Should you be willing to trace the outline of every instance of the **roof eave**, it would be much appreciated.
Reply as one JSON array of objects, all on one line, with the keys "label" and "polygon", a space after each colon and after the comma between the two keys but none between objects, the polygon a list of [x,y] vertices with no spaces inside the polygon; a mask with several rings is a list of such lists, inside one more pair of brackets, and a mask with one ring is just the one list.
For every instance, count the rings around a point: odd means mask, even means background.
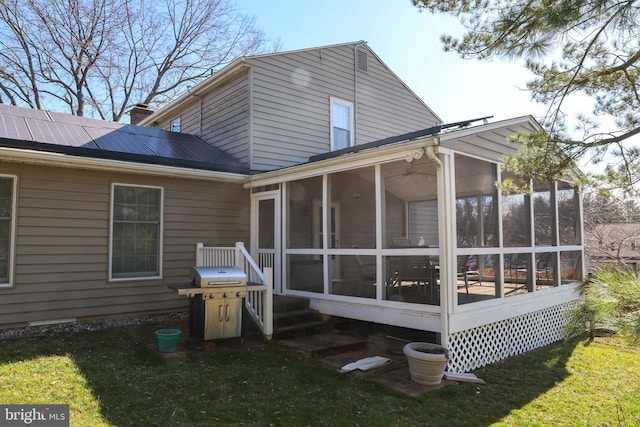
[{"label": "roof eave", "polygon": [[8,147],[0,147],[0,157],[5,161],[17,162],[29,164],[91,170],[149,175],[159,175],[170,177],[242,184],[248,180],[248,174],[183,167],[144,163],[113,159],[76,156],[70,154],[39,150]]},{"label": "roof eave", "polygon": [[419,149],[438,144],[434,136],[429,135],[410,140],[371,148],[361,151],[343,154],[339,156],[320,159],[312,162],[308,162],[276,170],[261,172],[251,176],[245,187],[251,187],[268,185],[310,177],[329,172],[339,172],[372,165],[378,162],[384,162],[405,159],[408,154],[412,154]]},{"label": "roof eave", "polygon": [[[440,140],[444,143],[448,140],[458,139],[467,135],[482,132],[490,131],[495,129],[506,128],[514,126],[523,126],[525,123],[537,131],[544,131],[541,125],[536,121],[534,117],[530,115],[525,116],[520,116],[479,125],[466,127],[462,127],[458,129],[454,129],[448,132],[442,133],[440,136]],[[474,119],[478,121],[482,119]]]}]

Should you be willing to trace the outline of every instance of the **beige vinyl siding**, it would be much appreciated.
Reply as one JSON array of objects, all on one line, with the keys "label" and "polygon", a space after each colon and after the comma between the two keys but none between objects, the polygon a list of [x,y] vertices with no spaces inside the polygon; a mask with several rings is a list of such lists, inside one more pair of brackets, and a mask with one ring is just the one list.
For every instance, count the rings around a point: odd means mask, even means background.
[{"label": "beige vinyl siding", "polygon": [[349,58],[349,48],[330,48],[248,59],[252,69],[252,132],[253,140],[252,167],[257,170],[266,170],[275,169],[307,161],[310,155],[317,154],[328,151],[330,138],[329,119],[329,97],[333,96],[351,102],[353,98],[352,73],[352,62]]},{"label": "beige vinyl siding", "polygon": [[240,75],[217,86],[205,95],[193,96],[191,101],[183,107],[181,111],[154,125],[160,129],[170,130],[172,120],[181,116],[181,132],[199,136],[208,143],[224,151],[245,164],[249,165],[249,93],[248,76],[250,72],[246,71]]},{"label": "beige vinyl siding", "polygon": [[[257,170],[270,170],[304,162],[312,155],[330,151],[330,136],[329,103],[330,97],[353,103],[355,99],[353,44],[328,47],[246,59],[252,70],[252,134],[253,140],[252,167]],[[431,111],[382,64],[373,53],[367,50],[369,61],[369,72],[358,72],[358,83],[356,145],[432,126],[437,122]]]},{"label": "beige vinyl siding", "polygon": [[309,156],[329,152],[331,139],[330,118],[330,98],[354,104],[356,121],[356,145],[431,127],[441,121],[366,45],[358,47],[368,56],[367,71],[354,73],[354,43],[243,58],[243,67],[234,64],[229,71],[212,76],[210,85],[200,91],[198,97],[185,95],[178,100],[179,105],[158,116],[163,117],[157,127],[169,129],[171,119],[182,117],[182,132],[198,135],[210,144],[220,148],[257,171],[267,171],[307,162]]},{"label": "beige vinyl siding", "polygon": [[367,52],[368,60],[367,72],[358,71],[358,98],[356,107],[358,111],[357,129],[358,145],[392,136],[428,128],[434,126],[440,122],[408,88],[371,52]]},{"label": "beige vinyl siding", "polygon": [[416,245],[419,243],[421,236],[424,240],[426,245],[432,247],[439,246],[438,208],[438,200],[427,201],[410,203],[408,210],[408,237],[411,242]]},{"label": "beige vinyl siding", "polygon": [[203,121],[201,137],[209,143],[219,148],[249,166],[249,88],[248,81],[249,71],[217,88],[215,92],[210,95],[203,96]]},{"label": "beige vinyl siding", "polygon": [[[65,168],[23,165],[3,163],[0,171],[18,176],[15,269],[15,287],[0,290],[0,328],[56,319],[104,317],[149,312],[157,312],[186,308],[188,302],[169,289],[166,285],[186,282],[195,261],[195,246],[198,241],[231,247],[237,241],[249,241],[249,196],[242,186],[193,180],[81,171]],[[110,195],[112,182],[136,185],[152,185],[164,188],[163,279],[108,282],[109,251]]]}]

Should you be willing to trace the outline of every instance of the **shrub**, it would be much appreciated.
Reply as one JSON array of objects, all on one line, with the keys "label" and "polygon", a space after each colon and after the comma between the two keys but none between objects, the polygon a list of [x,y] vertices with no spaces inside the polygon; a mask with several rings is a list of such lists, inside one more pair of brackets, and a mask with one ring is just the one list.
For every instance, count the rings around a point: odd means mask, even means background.
[{"label": "shrub", "polygon": [[582,284],[581,289],[583,297],[580,301],[568,314],[567,323],[563,332],[566,338],[588,331],[591,338],[593,338],[597,329],[610,329],[625,337],[635,344],[640,343],[640,273],[622,265],[596,269],[588,280]]}]

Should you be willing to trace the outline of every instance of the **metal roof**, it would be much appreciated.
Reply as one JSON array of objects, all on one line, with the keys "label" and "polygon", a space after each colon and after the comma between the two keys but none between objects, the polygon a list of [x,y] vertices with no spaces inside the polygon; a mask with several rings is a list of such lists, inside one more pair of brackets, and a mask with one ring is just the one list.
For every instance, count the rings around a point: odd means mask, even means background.
[{"label": "metal roof", "polygon": [[82,117],[0,104],[0,147],[18,148],[57,153],[83,157],[98,158],[215,171],[248,174],[249,168],[223,151],[208,144],[198,137],[193,135]]}]

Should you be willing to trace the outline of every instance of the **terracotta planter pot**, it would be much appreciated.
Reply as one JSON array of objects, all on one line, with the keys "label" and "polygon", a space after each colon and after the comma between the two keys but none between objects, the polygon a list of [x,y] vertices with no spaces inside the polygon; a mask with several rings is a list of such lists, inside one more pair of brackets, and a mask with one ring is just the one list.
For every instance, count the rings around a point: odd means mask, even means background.
[{"label": "terracotta planter pot", "polygon": [[430,385],[436,385],[441,382],[444,372],[450,358],[450,353],[447,348],[436,344],[420,342],[414,342],[404,345],[403,352],[407,357],[408,361],[410,376],[413,381],[421,384]]}]

